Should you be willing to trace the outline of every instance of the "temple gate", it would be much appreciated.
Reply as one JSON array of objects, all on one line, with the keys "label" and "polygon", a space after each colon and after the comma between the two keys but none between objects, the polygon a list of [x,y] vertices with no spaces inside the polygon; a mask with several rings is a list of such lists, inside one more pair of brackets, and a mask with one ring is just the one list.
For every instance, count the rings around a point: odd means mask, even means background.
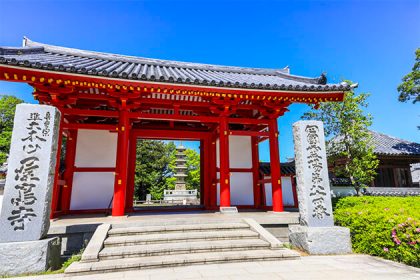
[{"label": "temple gate", "polygon": [[[56,165],[57,174],[53,191],[52,210],[53,216],[71,213],[105,211],[112,207],[112,216],[120,216],[133,210],[134,170],[137,138],[199,140],[202,148],[202,202],[205,209],[215,209],[232,205],[256,208],[268,207],[262,204],[262,186],[259,182],[258,144],[269,139],[271,176],[271,209],[276,212],[283,211],[277,119],[284,114],[291,103],[316,104],[327,101],[341,101],[345,90],[352,88],[347,83],[327,84],[326,77],[312,78],[291,75],[288,68],[278,69],[262,69],[222,66],[161,60],[93,52],[54,46],[35,42],[25,38],[22,47],[0,47],[0,80],[26,83],[34,88],[33,96],[41,104],[53,105],[61,112],[60,135],[66,137],[66,153],[64,163],[64,171],[60,173],[60,164]],[[59,149],[57,158],[61,158]]]}]

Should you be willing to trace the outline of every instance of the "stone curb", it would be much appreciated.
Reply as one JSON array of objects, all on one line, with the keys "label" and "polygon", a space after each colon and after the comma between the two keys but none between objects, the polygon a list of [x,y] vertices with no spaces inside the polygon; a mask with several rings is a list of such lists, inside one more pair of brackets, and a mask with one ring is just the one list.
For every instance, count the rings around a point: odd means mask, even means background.
[{"label": "stone curb", "polygon": [[82,255],[81,262],[95,262],[99,261],[99,253],[102,248],[103,248],[105,240],[112,225],[108,224],[103,224],[99,226],[98,226],[90,241],[87,246]]},{"label": "stone curb", "polygon": [[271,248],[274,249],[282,248],[284,247],[282,242],[281,242],[269,232],[253,219],[249,218],[244,218],[243,221],[249,225],[251,229],[259,234],[261,238],[269,243]]}]

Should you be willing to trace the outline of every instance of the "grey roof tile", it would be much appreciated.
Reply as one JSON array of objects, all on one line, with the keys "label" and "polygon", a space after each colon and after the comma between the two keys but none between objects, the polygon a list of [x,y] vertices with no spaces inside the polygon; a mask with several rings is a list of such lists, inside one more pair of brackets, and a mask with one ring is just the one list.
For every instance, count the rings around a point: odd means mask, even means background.
[{"label": "grey roof tile", "polygon": [[374,150],[376,154],[387,155],[416,155],[420,156],[420,144],[397,138],[381,133],[373,131],[370,131],[372,138],[373,143],[375,146]]},{"label": "grey roof tile", "polygon": [[48,69],[54,71],[62,71],[109,77],[138,80],[154,81],[174,83],[206,85],[221,87],[232,87],[254,89],[286,90],[295,91],[343,91],[348,90],[352,87],[346,83],[336,84],[327,84],[324,74],[317,78],[312,78],[290,75],[288,67],[281,69],[268,69],[237,67],[183,62],[145,58],[87,51],[38,43],[25,38],[23,47],[18,48],[6,47],[0,47],[0,64],[9,64],[24,67]]}]

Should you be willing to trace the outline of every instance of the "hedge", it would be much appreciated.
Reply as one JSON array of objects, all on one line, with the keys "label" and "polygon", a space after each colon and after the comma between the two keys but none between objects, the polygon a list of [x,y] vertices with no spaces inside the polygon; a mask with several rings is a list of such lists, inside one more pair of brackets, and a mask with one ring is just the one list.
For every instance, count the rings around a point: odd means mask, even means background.
[{"label": "hedge", "polygon": [[420,197],[345,197],[340,199],[335,206],[334,212],[336,224],[350,228],[353,248],[354,252],[360,253],[364,253],[407,264],[416,267],[420,267]]}]

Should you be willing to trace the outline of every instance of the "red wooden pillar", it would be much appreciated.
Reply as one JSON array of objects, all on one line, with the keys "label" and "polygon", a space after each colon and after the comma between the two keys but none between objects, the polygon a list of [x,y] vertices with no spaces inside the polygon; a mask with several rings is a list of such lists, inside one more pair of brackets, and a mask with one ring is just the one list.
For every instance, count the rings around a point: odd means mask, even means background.
[{"label": "red wooden pillar", "polygon": [[[56,162],[54,179],[54,183],[52,192],[51,209],[50,217],[51,219],[56,217],[56,212],[58,208],[59,194],[59,175],[60,169],[61,149],[63,133],[63,116],[61,113],[60,122],[58,136],[57,150],[56,157]],[[60,107],[56,109],[60,110]]]},{"label": "red wooden pillar", "polygon": [[200,205],[205,205],[205,188],[206,190],[205,180],[206,176],[204,172],[203,172],[205,168],[204,169],[205,162],[203,161],[205,149],[205,142],[202,138],[200,141]]},{"label": "red wooden pillar", "polygon": [[278,127],[277,120],[278,119],[274,118],[270,120],[269,127],[269,137],[270,155],[270,159],[272,191],[272,203],[274,212],[283,212],[283,205],[281,184],[280,163],[279,151],[278,132]]},{"label": "red wooden pillar", "polygon": [[293,195],[294,203],[293,207],[298,208],[298,200],[296,186],[296,178],[292,175],[289,177],[291,178],[291,182]]},{"label": "red wooden pillar", "polygon": [[[129,133],[129,124],[128,111],[124,108],[120,109],[118,129],[117,151],[116,164],[116,170],[114,186],[114,194],[113,201],[112,216],[123,216],[125,213],[125,205],[127,182],[127,175],[128,155]],[[125,102],[123,99],[123,107]]]},{"label": "red wooden pillar", "polygon": [[210,187],[210,198],[209,202],[211,210],[212,209],[216,209],[217,207],[217,169],[216,142],[216,136],[212,134],[211,138],[210,142],[211,142],[209,155],[210,175],[211,186]]},{"label": "red wooden pillar", "polygon": [[252,162],[253,180],[253,187],[254,203],[254,207],[258,209],[261,205],[261,187],[259,181],[259,158],[258,141],[257,137],[253,136],[251,138]]},{"label": "red wooden pillar", "polygon": [[136,136],[132,133],[130,137],[129,144],[128,167],[127,183],[126,200],[126,212],[132,212],[133,210],[134,189],[135,185],[135,175],[137,148],[137,140]]},{"label": "red wooden pillar", "polygon": [[226,117],[222,117],[220,121],[219,132],[219,142],[220,164],[220,207],[230,207],[230,181],[229,158],[229,131],[227,119]]},{"label": "red wooden pillar", "polygon": [[68,135],[66,145],[65,169],[64,175],[65,185],[63,186],[61,200],[61,208],[64,214],[68,212],[70,208],[72,188],[74,172],[74,168],[76,155],[77,139],[78,129],[72,129],[68,131]]}]

